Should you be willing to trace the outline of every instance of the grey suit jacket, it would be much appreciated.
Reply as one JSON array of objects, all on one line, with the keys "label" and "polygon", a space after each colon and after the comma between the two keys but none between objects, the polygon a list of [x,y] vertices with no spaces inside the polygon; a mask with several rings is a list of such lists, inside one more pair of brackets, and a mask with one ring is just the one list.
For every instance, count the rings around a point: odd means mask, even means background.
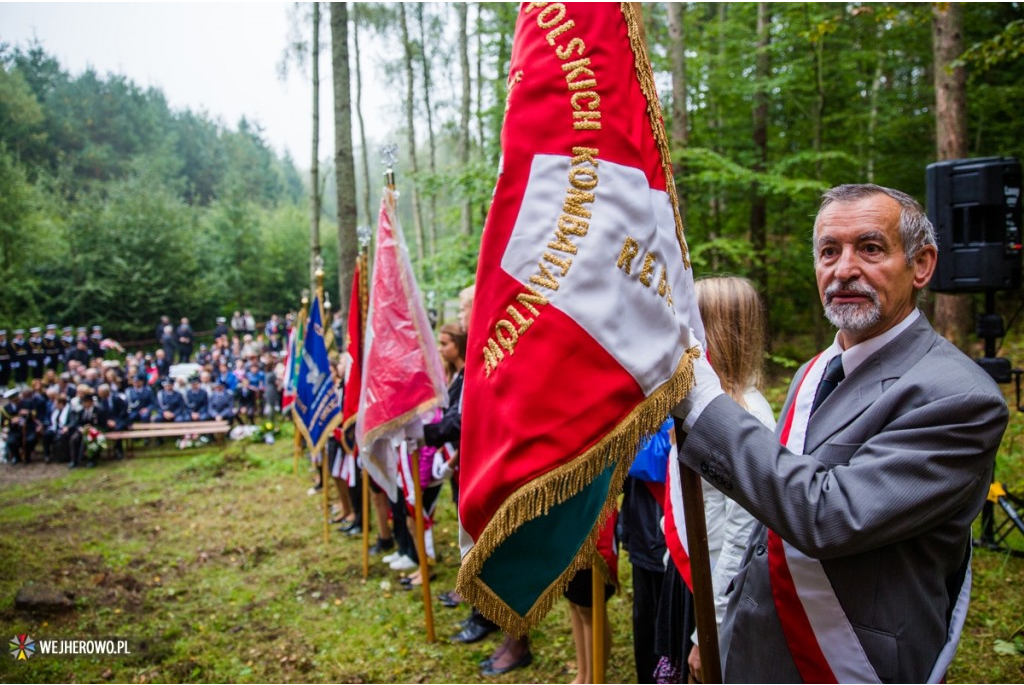
[{"label": "grey suit jacket", "polygon": [[[971,541],[970,526],[985,500],[996,452],[1009,417],[1000,389],[975,363],[934,332],[924,316],[852,372],[816,411],[808,427],[804,456],[781,448],[777,436],[726,396],[718,397],[704,410],[683,443],[679,458],[763,522],[752,536],[745,559],[730,588],[730,604],[722,630],[723,674],[726,682],[801,682],[782,633],[769,584],[765,525],[807,555],[819,559],[876,672],[883,682],[924,682],[946,638],[948,620]],[[782,416],[794,399],[792,385]],[[794,377],[802,378],[806,365]]]}]

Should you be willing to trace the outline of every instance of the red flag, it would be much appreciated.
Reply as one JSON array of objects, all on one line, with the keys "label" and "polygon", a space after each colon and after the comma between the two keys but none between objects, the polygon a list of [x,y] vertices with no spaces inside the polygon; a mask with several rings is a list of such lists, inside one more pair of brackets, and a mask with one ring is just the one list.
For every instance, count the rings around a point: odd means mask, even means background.
[{"label": "red flag", "polygon": [[342,432],[355,422],[359,406],[362,372],[363,319],[362,304],[363,300],[362,273],[362,257],[356,259],[349,309],[346,337],[346,352],[349,357],[348,375],[345,380],[343,404],[343,422],[341,428]]},{"label": "red flag", "polygon": [[686,349],[689,327],[702,334],[673,183],[666,137],[638,14],[629,3],[531,3],[522,5],[514,39],[502,142],[502,164],[482,241],[466,362],[461,461],[460,521],[471,545],[466,545],[457,589],[475,605],[511,633],[521,634],[543,617],[577,569],[591,565],[599,526],[608,513],[642,437],[653,434],[692,385],[692,358]]},{"label": "red flag", "polygon": [[422,436],[422,415],[435,408],[447,406],[447,393],[442,363],[410,263],[408,253],[397,217],[394,192],[386,188],[380,210],[376,249],[364,343],[363,379],[356,425],[356,437],[365,467],[371,477],[395,499],[397,487],[397,445],[407,437]]}]

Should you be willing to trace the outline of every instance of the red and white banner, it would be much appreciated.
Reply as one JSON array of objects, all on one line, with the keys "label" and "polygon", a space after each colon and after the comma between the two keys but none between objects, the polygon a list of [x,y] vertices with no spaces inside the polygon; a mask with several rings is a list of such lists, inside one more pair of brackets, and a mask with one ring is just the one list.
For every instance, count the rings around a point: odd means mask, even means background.
[{"label": "red and white banner", "polygon": [[[512,53],[499,175],[483,236],[469,336],[462,424],[460,518],[467,539],[458,588],[474,605],[517,635],[541,619],[576,569],[590,564],[600,522],[608,513],[641,438],[654,433],[692,384],[691,361],[686,349],[689,327],[703,337],[676,200],[665,133],[638,15],[629,3],[529,3],[521,6]],[[530,579],[516,569],[529,567]]]},{"label": "red and white banner", "polygon": [[282,386],[282,394],[281,405],[283,413],[289,411],[295,399],[295,390],[296,386],[294,373],[295,369],[294,366],[297,332],[298,325],[293,325],[289,331],[284,364],[285,371]]},{"label": "red and white banner", "polygon": [[364,330],[363,325],[363,280],[365,276],[362,266],[364,257],[360,256],[356,261],[351,292],[345,342],[345,352],[349,359],[345,381],[342,409],[342,431],[346,430],[356,419],[359,407],[362,383],[362,369],[363,361],[362,354]]},{"label": "red and white banner", "polygon": [[396,211],[396,193],[385,188],[380,210],[375,256],[363,350],[362,384],[356,423],[356,439],[364,466],[376,483],[395,499],[397,491],[398,446],[407,437],[422,436],[422,415],[447,404],[447,392],[442,363],[412,269]]}]

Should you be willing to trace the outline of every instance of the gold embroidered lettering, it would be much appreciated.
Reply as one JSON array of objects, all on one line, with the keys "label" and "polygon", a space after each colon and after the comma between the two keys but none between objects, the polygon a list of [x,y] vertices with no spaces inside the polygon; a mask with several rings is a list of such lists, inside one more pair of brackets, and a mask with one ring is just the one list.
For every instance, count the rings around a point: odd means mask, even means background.
[{"label": "gold embroidered lettering", "polygon": [[550,302],[537,291],[529,286],[525,286],[528,292],[520,293],[515,300],[525,307],[535,316],[539,315],[539,311],[532,305],[546,305]]},{"label": "gold embroidered lettering", "polygon": [[593,203],[595,199],[594,193],[583,192],[569,187],[563,206],[563,213],[586,219],[591,218],[591,212],[586,208],[581,205],[584,203]]},{"label": "gold embroidered lettering", "polygon": [[530,277],[530,282],[553,291],[557,291],[559,287],[559,283],[554,278],[550,271],[540,262],[538,262],[539,274],[535,274]]},{"label": "gold embroidered lettering", "polygon": [[[503,319],[498,321],[495,327],[495,336],[498,340],[498,344],[506,350],[510,355],[514,354],[514,348],[518,339],[518,334],[515,328],[509,321]],[[502,330],[507,332],[507,337],[502,334]]]},{"label": "gold embroidered lettering", "polygon": [[574,188],[585,191],[594,189],[599,184],[595,170],[583,167],[572,167],[569,173],[569,178],[570,182]]},{"label": "gold embroidered lettering", "polygon": [[492,338],[488,338],[486,346],[482,349],[484,360],[485,375],[489,377],[492,370],[497,367],[498,363],[504,359],[504,354],[497,344]]},{"label": "gold embroidered lettering", "polygon": [[571,39],[565,47],[560,46],[556,48],[555,53],[560,59],[565,60],[572,56],[572,52],[575,50],[577,55],[582,55],[586,49],[584,41],[577,37]]},{"label": "gold embroidered lettering", "polygon": [[563,278],[568,272],[572,263],[571,259],[557,257],[551,253],[545,252],[543,256],[544,260],[560,268]]},{"label": "gold embroidered lettering", "polygon": [[672,297],[672,290],[668,280],[668,269],[667,267],[662,271],[657,290],[659,296],[666,299],[667,304],[671,306],[673,302]]},{"label": "gold embroidered lettering", "polygon": [[584,76],[594,77],[595,73],[587,67],[592,61],[588,58],[584,57],[564,64],[562,66],[563,71],[566,72],[566,82],[570,84],[578,80],[579,77]]},{"label": "gold embroidered lettering", "polygon": [[581,100],[591,100],[587,105],[589,110],[596,110],[600,105],[600,97],[595,91],[583,91],[574,93],[570,99],[571,104],[574,110],[581,110],[582,108],[579,102]]},{"label": "gold embroidered lettering", "polygon": [[599,149],[587,147],[576,146],[572,148],[573,157],[571,159],[571,164],[575,166],[587,162],[596,168],[598,165],[598,161],[596,158]]},{"label": "gold embroidered lettering", "polygon": [[601,116],[601,112],[573,111],[573,117],[574,121],[573,128],[577,130],[601,130],[601,124],[598,120]]},{"label": "gold embroidered lettering", "polygon": [[519,326],[516,332],[520,335],[524,333],[532,324],[534,320],[532,318],[528,319],[524,318],[520,312],[511,305],[509,305],[506,310],[512,318]]},{"label": "gold embroidered lettering", "polygon": [[575,26],[574,20],[570,19],[570,20],[559,26],[547,34],[546,39],[550,46],[555,46],[555,39],[559,36]]},{"label": "gold embroidered lettering", "polygon": [[[551,28],[563,20],[565,13],[565,4],[557,2],[544,7],[537,17],[537,23],[540,28]],[[549,18],[553,11],[556,15],[553,19]]]},{"label": "gold embroidered lettering", "polygon": [[549,3],[545,2],[530,2],[524,10],[524,14],[529,14],[532,10],[545,7]]},{"label": "gold embroidered lettering", "polygon": [[645,257],[642,269],[639,278],[640,282],[646,287],[650,286],[654,263],[656,258],[654,254],[649,252]]},{"label": "gold embroidered lettering", "polygon": [[627,275],[631,274],[631,264],[633,259],[637,256],[639,249],[639,245],[637,241],[631,237],[626,237],[617,262],[617,267],[624,270]]}]

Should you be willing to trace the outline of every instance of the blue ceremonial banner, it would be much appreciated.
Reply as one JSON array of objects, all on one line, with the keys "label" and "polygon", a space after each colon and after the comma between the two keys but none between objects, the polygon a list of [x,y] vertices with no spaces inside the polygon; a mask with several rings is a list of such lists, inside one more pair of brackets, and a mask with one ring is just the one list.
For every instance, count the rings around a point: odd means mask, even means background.
[{"label": "blue ceremonial banner", "polygon": [[342,419],[340,399],[330,373],[330,363],[324,337],[323,318],[319,296],[315,296],[312,303],[300,354],[301,358],[296,385],[296,394],[294,409],[297,425],[304,436],[311,451],[319,451]]}]

